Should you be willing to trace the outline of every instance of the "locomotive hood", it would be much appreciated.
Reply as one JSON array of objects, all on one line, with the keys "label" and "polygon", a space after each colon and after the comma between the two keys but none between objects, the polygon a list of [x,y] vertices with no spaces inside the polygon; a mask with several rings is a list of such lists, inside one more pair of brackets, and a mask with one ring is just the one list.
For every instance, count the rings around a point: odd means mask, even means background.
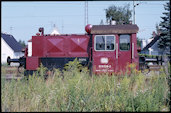
[{"label": "locomotive hood", "polygon": [[91,34],[116,34],[114,33],[119,34],[128,34],[137,33],[139,29],[137,25],[135,24],[136,25],[128,24],[126,25],[93,25],[91,29]]}]

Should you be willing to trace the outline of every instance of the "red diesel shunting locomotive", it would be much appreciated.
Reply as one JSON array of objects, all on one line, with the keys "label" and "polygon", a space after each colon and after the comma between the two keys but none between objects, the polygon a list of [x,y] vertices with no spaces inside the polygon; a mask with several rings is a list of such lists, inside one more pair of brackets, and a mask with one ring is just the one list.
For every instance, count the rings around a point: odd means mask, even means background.
[{"label": "red diesel shunting locomotive", "polygon": [[88,24],[85,28],[87,34],[80,35],[74,34],[49,35],[44,35],[44,29],[40,27],[39,31],[41,34],[37,33],[36,36],[32,36],[32,55],[28,57],[27,51],[25,51],[25,56],[18,59],[12,59],[8,58],[7,61],[10,65],[10,62],[19,62],[21,67],[23,65],[26,70],[26,75],[31,74],[39,67],[41,63],[49,69],[58,68],[62,69],[64,65],[70,61],[73,61],[76,57],[82,65],[87,66],[96,74],[101,73],[105,73],[107,72],[112,73],[121,71],[125,71],[127,64],[132,63],[137,64],[137,70],[139,67],[139,59],[137,49],[137,43],[136,34],[138,31],[137,25],[128,24],[126,25],[92,25]]}]

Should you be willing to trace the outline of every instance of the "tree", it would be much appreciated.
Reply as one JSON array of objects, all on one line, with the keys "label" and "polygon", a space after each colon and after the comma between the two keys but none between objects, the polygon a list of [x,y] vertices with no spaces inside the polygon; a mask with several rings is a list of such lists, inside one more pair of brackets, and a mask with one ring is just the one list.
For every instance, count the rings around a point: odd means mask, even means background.
[{"label": "tree", "polygon": [[141,39],[137,37],[137,46],[141,48],[142,39]]},{"label": "tree", "polygon": [[25,45],[25,41],[18,40],[20,41],[17,41],[21,44],[22,48],[25,48],[26,44]]},{"label": "tree", "polygon": [[164,5],[164,9],[167,11],[162,13],[165,15],[162,17],[161,16],[162,20],[160,24],[159,23],[160,29],[160,33],[161,31],[160,36],[160,41],[159,39],[158,47],[164,51],[168,50],[171,45],[170,29],[170,6],[169,2]]},{"label": "tree", "polygon": [[100,25],[104,25],[103,20],[103,18],[100,23]]},{"label": "tree", "polygon": [[106,13],[106,17],[107,21],[115,20],[116,22],[116,24],[121,24],[126,23],[124,24],[129,24],[129,21],[132,15],[131,12],[133,12],[129,9],[130,5],[128,4],[123,7],[118,7],[114,5],[108,7],[108,9],[105,9]]}]

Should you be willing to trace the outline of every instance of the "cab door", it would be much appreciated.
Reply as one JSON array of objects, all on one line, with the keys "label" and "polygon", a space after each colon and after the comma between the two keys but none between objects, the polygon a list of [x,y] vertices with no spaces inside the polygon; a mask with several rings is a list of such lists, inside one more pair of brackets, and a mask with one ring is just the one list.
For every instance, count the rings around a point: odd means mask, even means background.
[{"label": "cab door", "polygon": [[93,72],[97,74],[100,73],[113,73],[114,71],[116,59],[116,51],[115,47],[116,39],[115,35],[94,35],[93,38],[93,45],[94,43],[93,50],[93,56],[92,54],[93,62]]},{"label": "cab door", "polygon": [[126,71],[126,67],[131,63],[131,35],[127,34],[122,34],[120,35],[119,36],[119,41],[118,56],[118,65],[119,71],[124,71],[122,72]]}]

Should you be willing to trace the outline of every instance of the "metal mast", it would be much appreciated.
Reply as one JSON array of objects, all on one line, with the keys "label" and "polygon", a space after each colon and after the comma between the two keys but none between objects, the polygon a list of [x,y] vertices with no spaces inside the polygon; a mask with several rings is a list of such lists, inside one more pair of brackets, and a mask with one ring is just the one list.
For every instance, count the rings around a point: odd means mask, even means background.
[{"label": "metal mast", "polygon": [[88,23],[88,1],[85,1],[85,27]]},{"label": "metal mast", "polygon": [[133,1],[133,24],[135,24],[135,5],[134,0]]}]

